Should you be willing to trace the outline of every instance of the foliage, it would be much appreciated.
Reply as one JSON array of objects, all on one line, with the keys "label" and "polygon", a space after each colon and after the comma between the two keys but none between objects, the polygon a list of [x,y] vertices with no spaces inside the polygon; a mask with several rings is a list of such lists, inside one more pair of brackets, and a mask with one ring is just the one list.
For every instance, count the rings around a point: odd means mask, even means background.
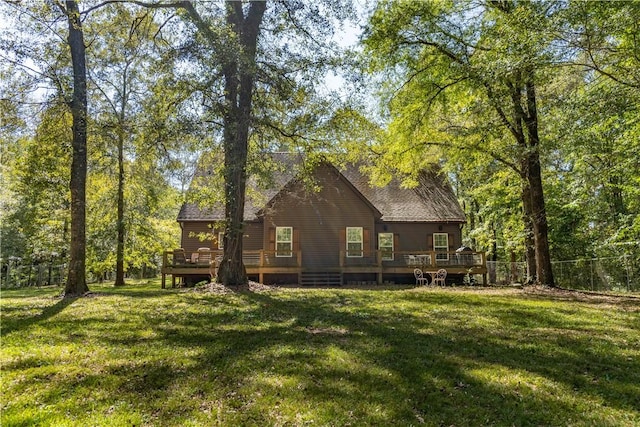
[{"label": "foliage", "polygon": [[[637,299],[575,293],[526,292],[510,289],[481,290],[461,289],[285,289],[248,293],[214,293],[201,290],[161,290],[156,282],[120,288],[95,285],[93,298],[60,301],[55,288],[4,291],[0,302],[3,314],[2,377],[2,424],[75,425],[409,425],[559,425],[592,426],[637,425],[640,421],[637,398],[640,393],[640,343]],[[79,322],[85,327],[69,332],[69,322]]]},{"label": "foliage", "polygon": [[[175,246],[179,234],[175,218],[180,200],[178,192],[166,183],[172,169],[178,165],[167,152],[177,145],[177,135],[165,135],[158,141],[159,130],[172,127],[165,116],[146,113],[143,121],[140,115],[147,102],[152,103],[155,97],[146,95],[161,91],[150,72],[152,60],[161,63],[149,46],[150,34],[145,45],[141,38],[131,40],[150,24],[147,18],[133,15],[127,7],[115,7],[96,10],[83,29],[92,37],[88,54],[90,74],[89,166],[87,212],[88,229],[87,268],[97,279],[115,267],[116,223],[117,152],[112,139],[126,133],[130,136],[126,150],[126,172],[132,183],[127,192],[127,243],[125,264],[130,273],[148,269],[153,272],[157,267],[162,249]],[[54,12],[45,5],[33,4],[22,7],[4,4],[5,8],[15,7],[24,25],[14,30],[14,40],[2,38],[7,54],[7,71],[13,86],[3,87],[7,96],[3,105],[15,108],[6,112],[15,115],[7,139],[10,154],[3,175],[16,200],[3,213],[3,257],[14,256],[22,258],[24,263],[37,262],[39,258],[49,259],[52,253],[60,256],[60,262],[65,262],[70,241],[69,230],[69,179],[71,124],[64,94],[70,87],[68,54],[62,43],[52,43],[48,34],[60,30],[64,41],[64,32],[56,26],[60,23]],[[118,57],[144,51],[145,62],[117,63]],[[115,77],[123,68],[126,85],[119,88]],[[166,105],[177,98],[165,90],[162,98]],[[39,87],[41,91],[29,92],[29,85]],[[35,137],[29,136],[31,126],[36,126]],[[20,123],[17,118],[30,115],[29,120]],[[169,114],[175,110],[164,108],[162,113]],[[40,112],[28,106],[43,108]]]},{"label": "foliage", "polygon": [[69,149],[71,118],[67,110],[55,105],[43,112],[41,123],[33,138],[25,137],[7,144],[3,174],[6,178],[4,188],[12,193],[12,201],[3,212],[3,232],[2,257],[6,259],[11,256],[21,257],[25,262],[36,262],[43,257],[48,259],[51,255],[64,258],[68,250],[69,236],[69,194],[68,189],[70,156]]},{"label": "foliage", "polygon": [[[638,157],[637,24],[640,12],[635,2],[567,2],[419,2],[382,1],[366,27],[364,42],[370,71],[384,77],[378,96],[389,118],[385,133],[367,150],[372,178],[383,182],[394,173],[410,173],[429,163],[439,163],[452,179],[468,217],[467,240],[473,245],[508,259],[511,251],[524,254],[527,226],[521,223],[525,206],[515,196],[522,190],[519,181],[527,171],[522,161],[533,150],[539,151],[549,228],[550,252],[556,260],[620,252],[620,242],[637,243],[638,202]],[[535,89],[539,146],[525,147],[513,140],[515,117],[532,109],[525,102],[521,111],[512,100],[523,96],[512,90],[530,72]]]}]

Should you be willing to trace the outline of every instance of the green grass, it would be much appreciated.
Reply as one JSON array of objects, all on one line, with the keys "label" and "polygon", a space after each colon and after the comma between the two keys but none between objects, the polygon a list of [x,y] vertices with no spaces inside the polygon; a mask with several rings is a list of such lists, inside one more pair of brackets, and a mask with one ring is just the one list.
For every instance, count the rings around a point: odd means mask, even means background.
[{"label": "green grass", "polygon": [[390,289],[366,290],[344,289],[281,289],[276,291],[222,294],[190,290],[160,290],[157,282],[120,288],[92,285],[94,296],[70,300],[59,300],[57,288],[2,291],[1,426],[112,426],[293,425],[566,426],[640,426],[640,300],[633,298],[572,297],[568,294],[502,289]]}]

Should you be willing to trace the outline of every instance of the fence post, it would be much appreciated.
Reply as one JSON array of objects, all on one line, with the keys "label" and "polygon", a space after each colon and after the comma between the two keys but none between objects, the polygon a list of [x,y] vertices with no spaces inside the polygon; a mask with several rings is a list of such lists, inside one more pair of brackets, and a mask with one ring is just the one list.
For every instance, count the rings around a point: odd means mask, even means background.
[{"label": "fence post", "polygon": [[631,288],[630,280],[631,282],[631,271],[628,259],[628,254],[625,253],[623,256],[624,260],[625,267],[627,279],[627,292],[631,291],[630,286]]}]

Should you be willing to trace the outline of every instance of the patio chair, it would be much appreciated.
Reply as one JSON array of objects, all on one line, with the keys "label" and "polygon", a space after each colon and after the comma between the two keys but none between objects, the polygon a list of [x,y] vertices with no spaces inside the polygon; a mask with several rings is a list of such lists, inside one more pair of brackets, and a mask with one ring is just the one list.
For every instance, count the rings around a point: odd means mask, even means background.
[{"label": "patio chair", "polygon": [[185,254],[185,250],[182,248],[178,248],[173,250],[173,265],[185,265],[187,262]]},{"label": "patio chair", "polygon": [[414,269],[414,274],[416,281],[416,285],[420,285],[419,286],[423,285],[427,286],[429,281],[428,278],[424,277],[423,274],[422,270],[418,269]]},{"label": "patio chair", "polygon": [[212,254],[210,249],[208,248],[199,248],[197,252],[198,255],[197,260],[197,265],[201,265],[208,266],[211,264],[212,260]]},{"label": "patio chair", "polygon": [[445,286],[446,285],[446,281],[447,271],[444,269],[439,269],[433,276],[433,282],[431,282],[435,285]]}]

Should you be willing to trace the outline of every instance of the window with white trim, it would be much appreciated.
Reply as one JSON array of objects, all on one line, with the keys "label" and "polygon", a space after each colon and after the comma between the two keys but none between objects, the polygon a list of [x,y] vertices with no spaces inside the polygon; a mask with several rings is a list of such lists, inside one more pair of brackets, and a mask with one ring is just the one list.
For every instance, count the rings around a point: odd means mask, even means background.
[{"label": "window with white trim", "polygon": [[448,255],[449,246],[448,233],[433,233],[433,246],[436,253],[436,260],[445,260],[443,261],[449,260],[449,253]]},{"label": "window with white trim", "polygon": [[276,253],[276,257],[292,257],[293,241],[293,227],[276,227],[276,240],[275,245]]},{"label": "window with white trim", "polygon": [[346,227],[346,247],[347,257],[363,257],[363,227]]},{"label": "window with white trim", "polygon": [[392,261],[394,258],[394,237],[393,233],[378,233],[378,247],[380,251],[381,255],[381,259],[385,261]]},{"label": "window with white trim", "polygon": [[218,244],[218,249],[224,249],[224,232],[218,232],[218,239],[217,246]]}]

